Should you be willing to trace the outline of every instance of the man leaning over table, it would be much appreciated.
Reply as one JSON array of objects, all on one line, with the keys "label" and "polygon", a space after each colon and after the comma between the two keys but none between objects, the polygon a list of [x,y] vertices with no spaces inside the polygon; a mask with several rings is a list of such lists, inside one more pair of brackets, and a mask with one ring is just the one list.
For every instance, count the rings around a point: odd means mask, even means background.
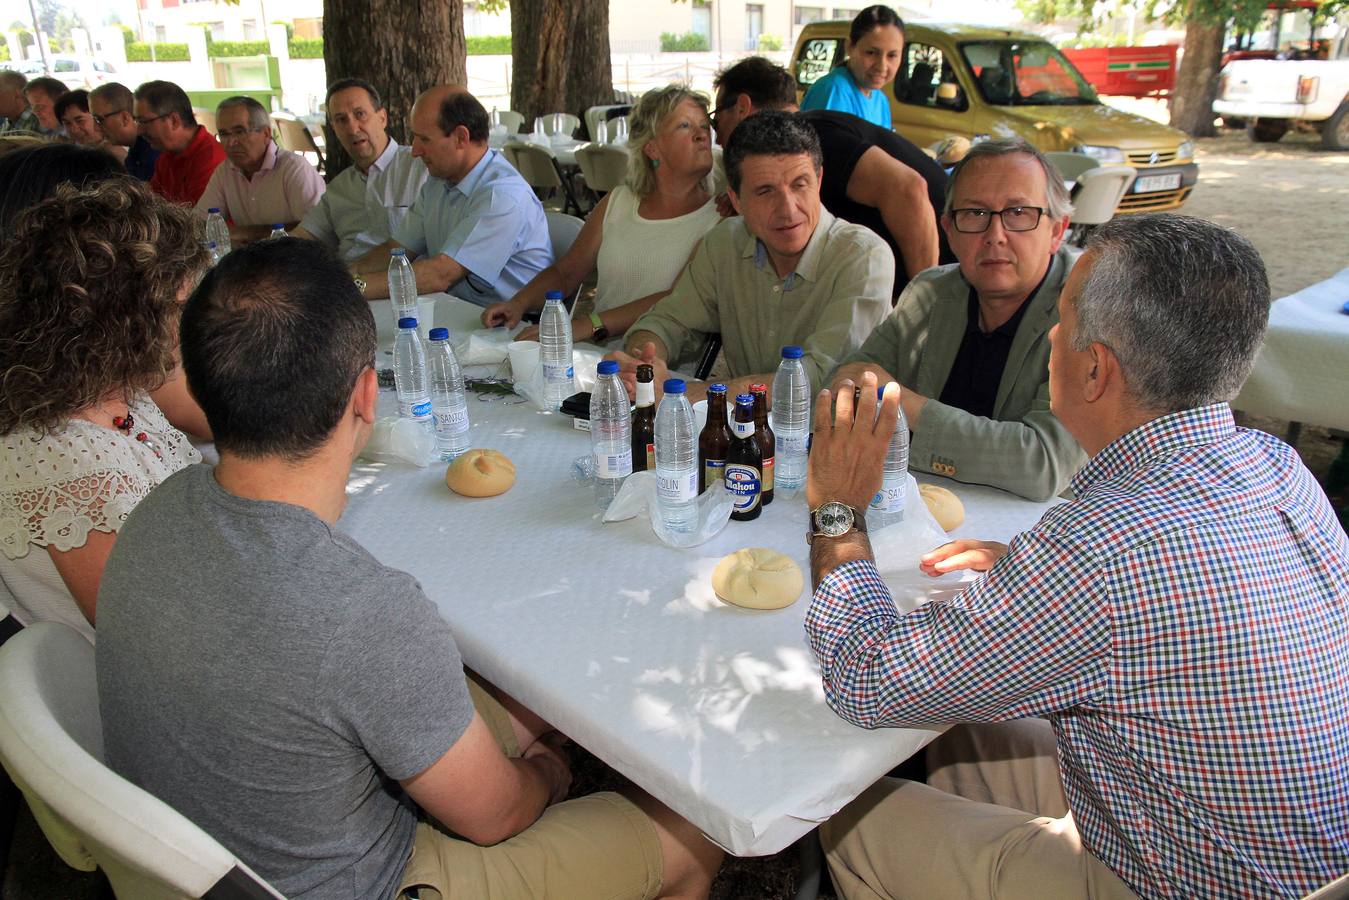
[{"label": "man leaning over table", "polygon": [[875,372],[881,384],[896,380],[902,385],[901,402],[911,432],[910,467],[944,475],[966,482],[992,485],[1040,501],[1058,495],[1086,459],[1078,443],[1050,409],[1048,333],[1058,320],[1057,301],[1078,253],[1062,242],[1073,209],[1060,174],[1038,149],[1019,139],[976,144],[951,174],[941,223],[959,264],[929,269],[916,277],[902,293],[893,312],[842,365],[832,379],[858,381],[863,371]]},{"label": "man leaning over table", "polygon": [[805,624],[831,706],[845,719],[866,728],[914,724],[1003,723],[956,727],[932,746],[930,785],[884,778],[824,825],[821,832],[835,884],[846,898],[961,896],[1001,898],[1303,896],[1349,870],[1349,543],[1321,490],[1292,449],[1269,435],[1235,427],[1229,404],[1248,373],[1266,326],[1270,299],[1264,266],[1245,238],[1195,218],[1156,214],[1118,219],[1098,231],[1061,295],[1050,360],[1052,408],[1092,457],[1074,479],[1075,500],[1054,507],[1009,546],[968,540],[946,544],[922,558],[928,575],[967,569],[987,572],[958,595],[899,615],[874,565],[866,534],[849,526],[841,505],[863,510],[877,487],[899,396],[890,387],[877,420],[873,373],[863,373],[862,404],[854,417],[851,390],[839,391],[832,427],[829,391],[818,397],[807,491],[816,533],[810,546],[814,595]]},{"label": "man leaning over table", "polygon": [[[726,144],[724,158],[731,199],[740,216],[726,219],[709,231],[670,294],[634,323],[629,332],[625,351],[610,355],[620,362],[630,394],[634,389],[636,365],[648,363],[656,367],[656,384],[663,382],[667,367],[693,361],[709,334],[721,334],[730,394],[746,392],[750,382],[771,383],[784,345],[801,345],[805,352],[803,363],[813,385],[819,387],[838,361],[862,343],[889,310],[895,260],[883,241],[868,229],[833,217],[820,203],[821,150],[815,132],[789,113],[765,110],[740,123]],[[691,382],[688,394],[696,400],[705,394],[706,384]]]},{"label": "man leaning over table", "polygon": [[367,81],[346,77],[329,86],[326,99],[327,119],[340,144],[353,159],[353,165],[340,172],[328,185],[326,192],[293,232],[293,236],[316,239],[335,249],[343,260],[350,263],[391,239],[393,232],[414,203],[428,175],[423,161],[414,158],[410,147],[401,146],[387,134],[388,113],[376,88]]},{"label": "man leaning over table", "polygon": [[204,279],[185,307],[180,333],[189,386],[212,424],[220,462],[185,469],[144,500],[145,514],[128,517],[106,569],[100,597],[98,680],[107,762],[113,769],[176,808],[235,852],[288,898],[447,898],[704,897],[723,854],[687,823],[645,795],[602,793],[565,801],[571,777],[561,735],[516,703],[465,677],[454,637],[413,576],[382,565],[338,528],[351,464],[372,431],[377,403],[375,322],[338,259],[318,243],[285,239],[252,243],[231,253]]},{"label": "man leaning over table", "polygon": [[489,116],[479,101],[459,85],[433,87],[419,96],[412,110],[412,155],[423,160],[430,175],[412,209],[394,231],[392,239],[361,258],[351,267],[364,296],[371,300],[389,296],[387,269],[391,250],[400,246],[408,250],[420,295],[445,291],[483,307],[513,297],[541,271],[554,262],[545,212],[533,190],[501,153],[488,146]]},{"label": "man leaning over table", "polygon": [[294,228],[324,194],[325,184],[321,175],[303,156],[278,147],[272,136],[272,123],[266,109],[255,99],[241,95],[221,100],[216,113],[217,138],[225,150],[227,160],[216,168],[195,207],[204,217],[213,208],[218,208],[228,224],[232,246],[268,237],[275,224],[281,224],[288,230]]}]

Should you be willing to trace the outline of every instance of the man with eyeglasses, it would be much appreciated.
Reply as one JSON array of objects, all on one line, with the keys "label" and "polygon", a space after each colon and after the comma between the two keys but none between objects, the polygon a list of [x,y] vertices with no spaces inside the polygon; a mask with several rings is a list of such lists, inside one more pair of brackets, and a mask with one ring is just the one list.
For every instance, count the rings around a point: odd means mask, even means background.
[{"label": "man with eyeglasses", "polygon": [[1058,495],[1086,459],[1080,445],[1049,409],[1048,332],[1058,322],[1057,301],[1077,253],[1062,243],[1072,209],[1061,175],[1037,149],[1019,139],[978,143],[951,173],[941,224],[959,264],[932,268],[917,276],[902,293],[894,311],[838,369],[831,381],[860,383],[864,372],[874,373],[882,385],[895,380],[902,386],[901,403],[911,433],[909,467],[971,483],[992,485],[1038,501]]},{"label": "man with eyeglasses", "polygon": [[121,159],[129,174],[142,181],[148,182],[152,178],[159,153],[140,133],[134,117],[134,97],[131,91],[122,84],[113,82],[96,87],[89,94],[89,111],[107,139],[106,149]]},{"label": "man with eyeglasses", "polygon": [[217,138],[225,150],[228,161],[216,168],[196,205],[196,210],[204,216],[215,207],[229,224],[232,245],[268,237],[275,223],[292,230],[320,200],[325,190],[325,183],[315,168],[301,155],[278,148],[272,137],[272,123],[266,110],[255,98],[239,95],[222,100],[217,109]]},{"label": "man with eyeglasses", "polygon": [[197,123],[189,98],[178,85],[166,81],[150,81],[139,86],[135,93],[135,121],[140,133],[160,154],[149,184],[152,189],[171,201],[191,205],[196,204],[215,170],[225,159],[224,149],[205,128]]}]

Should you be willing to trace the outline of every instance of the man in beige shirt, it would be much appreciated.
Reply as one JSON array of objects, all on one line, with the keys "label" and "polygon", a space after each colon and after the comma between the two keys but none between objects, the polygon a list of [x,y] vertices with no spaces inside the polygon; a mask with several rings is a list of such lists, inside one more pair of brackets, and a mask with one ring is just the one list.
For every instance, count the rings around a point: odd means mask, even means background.
[{"label": "man in beige shirt", "polygon": [[[624,352],[615,353],[630,393],[635,389],[635,367],[643,362],[654,365],[659,385],[671,366],[693,361],[710,334],[721,335],[730,395],[745,392],[752,381],[771,383],[783,346],[798,345],[804,349],[803,363],[815,390],[843,357],[860,346],[889,311],[895,260],[882,240],[866,228],[841,221],[822,208],[819,195],[822,155],[814,132],[788,113],[766,111],[752,116],[737,128],[727,145],[724,158],[732,201],[740,216],[723,221],[708,233],[671,293],[632,326]],[[696,381],[689,384],[690,399],[702,399],[707,385]]]}]

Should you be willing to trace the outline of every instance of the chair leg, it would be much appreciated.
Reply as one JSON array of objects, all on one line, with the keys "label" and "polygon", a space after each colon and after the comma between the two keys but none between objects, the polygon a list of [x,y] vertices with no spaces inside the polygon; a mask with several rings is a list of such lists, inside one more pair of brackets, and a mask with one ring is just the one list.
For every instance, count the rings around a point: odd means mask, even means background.
[{"label": "chair leg", "polygon": [[792,900],[815,900],[819,896],[824,859],[818,828],[812,830],[798,841],[799,869],[797,889]]}]

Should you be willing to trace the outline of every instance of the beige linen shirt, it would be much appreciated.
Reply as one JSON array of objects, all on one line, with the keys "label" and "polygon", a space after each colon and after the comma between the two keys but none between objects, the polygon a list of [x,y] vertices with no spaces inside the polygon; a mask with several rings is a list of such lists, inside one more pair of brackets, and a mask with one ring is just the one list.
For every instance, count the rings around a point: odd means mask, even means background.
[{"label": "beige linen shirt", "polygon": [[696,357],[708,335],[720,333],[730,378],[777,371],[783,345],[799,345],[804,351],[803,364],[815,391],[840,359],[860,346],[890,310],[890,292],[894,274],[894,258],[887,245],[869,229],[839,220],[822,208],[819,222],[794,272],[782,279],[777,275],[762,244],[748,231],[741,217],[728,218],[709,231],[672,291],[634,324],[631,331],[649,331],[666,344],[671,368]]}]

